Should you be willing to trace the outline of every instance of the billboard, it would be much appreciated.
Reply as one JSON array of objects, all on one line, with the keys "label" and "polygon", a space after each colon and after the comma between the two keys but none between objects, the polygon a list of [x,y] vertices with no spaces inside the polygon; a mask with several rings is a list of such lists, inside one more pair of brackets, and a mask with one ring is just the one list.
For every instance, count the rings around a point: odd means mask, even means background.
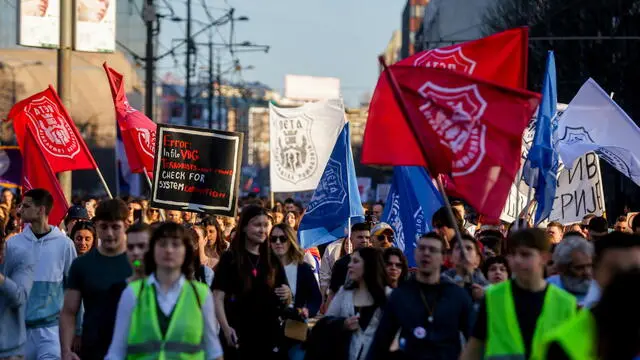
[{"label": "billboard", "polygon": [[19,45],[44,48],[57,48],[59,45],[60,9],[60,0],[50,0],[46,1],[38,0],[20,0],[17,7],[18,15],[18,21],[17,42]]},{"label": "billboard", "polygon": [[78,51],[95,52],[114,52],[116,44],[115,42],[116,22],[116,1],[100,0],[75,0],[74,33],[74,50]]},{"label": "billboard", "polygon": [[296,75],[285,75],[285,97],[294,100],[315,101],[340,98],[340,79],[329,77],[320,77]]}]

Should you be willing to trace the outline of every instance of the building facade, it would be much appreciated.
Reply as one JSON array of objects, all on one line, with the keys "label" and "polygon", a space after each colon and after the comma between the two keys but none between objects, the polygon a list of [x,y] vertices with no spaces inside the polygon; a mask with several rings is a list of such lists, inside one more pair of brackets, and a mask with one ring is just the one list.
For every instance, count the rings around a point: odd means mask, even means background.
[{"label": "building facade", "polygon": [[478,39],[484,36],[485,25],[484,21],[485,15],[499,0],[430,0],[424,11],[424,17],[421,26],[415,37],[414,49],[416,52],[450,45],[466,41]]},{"label": "building facade", "polygon": [[415,50],[414,46],[415,42],[415,37],[420,27],[424,17],[426,6],[429,4],[430,0],[408,0],[402,14],[402,45],[400,57],[403,59],[414,54]]}]

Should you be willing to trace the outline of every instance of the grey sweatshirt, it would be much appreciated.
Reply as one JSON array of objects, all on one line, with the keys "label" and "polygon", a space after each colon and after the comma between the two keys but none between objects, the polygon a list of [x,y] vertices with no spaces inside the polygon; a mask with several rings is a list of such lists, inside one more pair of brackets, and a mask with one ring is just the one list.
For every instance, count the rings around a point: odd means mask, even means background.
[{"label": "grey sweatshirt", "polygon": [[10,240],[7,242],[4,259],[4,263],[0,264],[0,272],[5,278],[4,282],[0,285],[0,358],[22,355],[25,355],[24,348],[26,341],[25,316],[25,309],[33,281],[34,263],[30,252],[25,249],[15,245],[15,241]]}]

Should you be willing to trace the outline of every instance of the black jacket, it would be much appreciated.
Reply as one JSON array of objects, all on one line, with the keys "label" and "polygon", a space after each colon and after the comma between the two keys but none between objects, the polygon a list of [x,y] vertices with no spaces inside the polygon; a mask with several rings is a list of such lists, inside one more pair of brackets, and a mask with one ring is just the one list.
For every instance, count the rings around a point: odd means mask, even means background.
[{"label": "black jacket", "polygon": [[351,333],[344,328],[345,317],[337,317],[327,316],[319,320],[314,327],[308,340],[306,346],[306,351],[305,360],[348,360],[349,348],[351,337]]},{"label": "black jacket", "polygon": [[306,307],[309,311],[309,317],[315,317],[322,303],[322,298],[317,280],[316,279],[313,270],[309,264],[302,262],[304,263],[298,264],[296,286],[296,293],[294,301],[294,308],[301,308]]},{"label": "black jacket", "polygon": [[[460,332],[467,338],[472,324],[472,300],[465,290],[443,275],[438,285],[423,285],[414,279],[410,279],[392,292],[382,317],[375,336],[368,354],[367,360],[378,360],[389,359],[389,349],[399,329],[400,331],[400,353],[398,358],[417,360],[457,360],[461,352],[461,345]],[[432,311],[433,319],[432,324],[427,321],[429,314],[419,292],[423,291],[428,303],[436,309]]]}]

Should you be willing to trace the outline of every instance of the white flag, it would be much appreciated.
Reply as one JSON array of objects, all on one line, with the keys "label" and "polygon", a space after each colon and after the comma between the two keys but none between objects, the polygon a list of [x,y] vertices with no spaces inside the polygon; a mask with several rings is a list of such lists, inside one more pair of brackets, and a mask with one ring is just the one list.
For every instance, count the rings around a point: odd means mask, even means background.
[{"label": "white flag", "polygon": [[296,108],[279,108],[270,103],[270,173],[271,191],[276,192],[291,192],[313,190],[317,187],[338,136],[345,122],[344,105],[341,98],[313,103],[308,103]]},{"label": "white flag", "polygon": [[557,118],[557,128],[554,132],[554,144],[564,164],[573,164],[582,155],[588,152],[593,151],[626,176],[633,180],[636,184],[640,185],[640,129],[633,121],[592,78],[585,82],[562,115]]}]

